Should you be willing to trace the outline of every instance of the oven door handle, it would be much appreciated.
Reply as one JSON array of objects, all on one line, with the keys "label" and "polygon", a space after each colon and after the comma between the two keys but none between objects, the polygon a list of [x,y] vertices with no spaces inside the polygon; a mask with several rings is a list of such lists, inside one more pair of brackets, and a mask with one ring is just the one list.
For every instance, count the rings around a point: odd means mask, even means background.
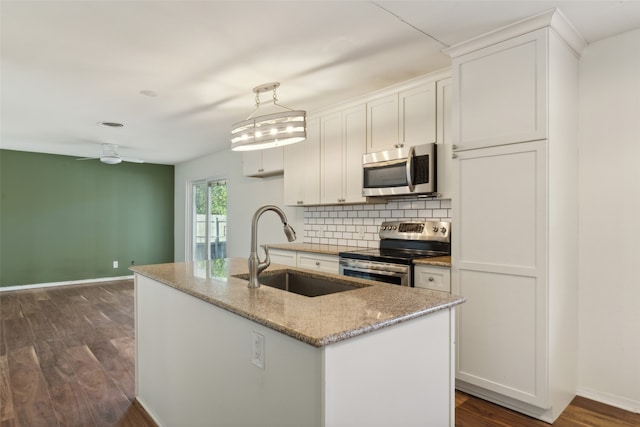
[{"label": "oven door handle", "polygon": [[411,146],[407,155],[406,168],[406,175],[407,185],[410,192],[414,192],[415,189],[414,184],[412,178],[412,171],[415,152],[415,148]]},{"label": "oven door handle", "polygon": [[367,273],[375,273],[395,277],[399,277],[407,274],[409,269],[405,266],[398,266],[390,264],[372,264],[374,263],[356,261],[352,260],[340,259],[339,264],[345,268],[347,268]]},{"label": "oven door handle", "polygon": [[348,269],[355,271],[363,273],[369,273],[376,274],[380,276],[395,277],[403,278],[406,274],[406,273],[393,272],[381,270],[370,269],[358,268],[354,268],[352,267]]}]

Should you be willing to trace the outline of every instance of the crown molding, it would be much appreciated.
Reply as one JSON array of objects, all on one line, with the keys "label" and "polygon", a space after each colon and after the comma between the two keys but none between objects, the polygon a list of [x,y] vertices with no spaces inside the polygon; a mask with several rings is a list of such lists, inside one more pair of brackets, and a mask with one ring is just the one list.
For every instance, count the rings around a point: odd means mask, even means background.
[{"label": "crown molding", "polygon": [[582,51],[588,44],[559,9],[554,8],[502,27],[466,41],[462,42],[441,51],[453,58],[454,58],[518,36],[544,28],[550,28],[556,32],[575,53],[579,57]]}]

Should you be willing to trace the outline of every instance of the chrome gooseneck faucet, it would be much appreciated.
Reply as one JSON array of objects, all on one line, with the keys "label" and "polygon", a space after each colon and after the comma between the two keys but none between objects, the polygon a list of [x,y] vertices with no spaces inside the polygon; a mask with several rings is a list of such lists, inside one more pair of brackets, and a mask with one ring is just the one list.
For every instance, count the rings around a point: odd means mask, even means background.
[{"label": "chrome gooseneck faucet", "polygon": [[251,231],[251,252],[248,259],[249,277],[248,288],[256,288],[260,287],[258,280],[258,275],[271,264],[267,246],[264,248],[266,257],[264,261],[260,261],[257,251],[257,225],[259,217],[265,212],[270,210],[275,212],[279,215],[284,227],[283,230],[289,242],[294,241],[296,237],[295,231],[288,223],[286,215],[279,207],[272,205],[267,205],[259,208],[255,213],[252,220]]}]

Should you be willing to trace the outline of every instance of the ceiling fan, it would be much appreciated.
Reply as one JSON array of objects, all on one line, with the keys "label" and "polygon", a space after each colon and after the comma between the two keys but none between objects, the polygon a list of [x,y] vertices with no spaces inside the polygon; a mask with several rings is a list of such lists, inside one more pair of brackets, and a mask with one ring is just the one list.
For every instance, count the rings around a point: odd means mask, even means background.
[{"label": "ceiling fan", "polygon": [[139,159],[122,157],[117,153],[118,145],[114,144],[106,143],[102,143],[102,155],[99,157],[94,157],[80,158],[75,160],[92,160],[99,159],[102,163],[109,164],[118,164],[122,162],[122,161],[134,163],[144,163],[144,161]]}]

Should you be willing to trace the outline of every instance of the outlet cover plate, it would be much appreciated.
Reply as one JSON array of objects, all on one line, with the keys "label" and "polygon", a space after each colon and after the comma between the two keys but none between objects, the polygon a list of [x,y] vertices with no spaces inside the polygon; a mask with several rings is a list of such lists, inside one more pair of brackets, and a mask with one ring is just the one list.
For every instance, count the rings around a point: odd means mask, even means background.
[{"label": "outlet cover plate", "polygon": [[256,366],[260,368],[264,369],[264,336],[256,332],[252,332],[252,363]]}]

